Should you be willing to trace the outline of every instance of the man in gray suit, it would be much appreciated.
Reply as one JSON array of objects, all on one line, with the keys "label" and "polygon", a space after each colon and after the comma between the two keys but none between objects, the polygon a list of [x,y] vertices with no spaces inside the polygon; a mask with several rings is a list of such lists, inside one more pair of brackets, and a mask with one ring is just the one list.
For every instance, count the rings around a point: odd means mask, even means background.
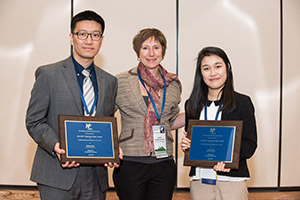
[{"label": "man in gray suit", "polygon": [[70,40],[73,47],[73,54],[66,59],[49,65],[39,67],[36,71],[35,75],[36,79],[31,93],[31,97],[27,111],[26,120],[27,129],[30,135],[37,144],[37,148],[32,170],[31,180],[37,183],[40,194],[42,200],[49,200],[90,199],[105,199],[105,192],[108,188],[107,171],[106,166],[83,166],[73,161],[60,164],[60,156],[65,153],[63,149],[60,149],[58,130],[58,115],[70,115],[83,116],[85,111],[84,104],[86,104],[82,93],[85,76],[80,73],[86,68],[90,73],[90,79],[92,82],[95,100],[95,108],[89,111],[94,116],[113,116],[114,112],[117,87],[117,79],[111,75],[94,65],[94,58],[99,51],[102,43],[105,25],[103,18],[93,11],[85,11],[74,16],[71,22],[71,27]]}]

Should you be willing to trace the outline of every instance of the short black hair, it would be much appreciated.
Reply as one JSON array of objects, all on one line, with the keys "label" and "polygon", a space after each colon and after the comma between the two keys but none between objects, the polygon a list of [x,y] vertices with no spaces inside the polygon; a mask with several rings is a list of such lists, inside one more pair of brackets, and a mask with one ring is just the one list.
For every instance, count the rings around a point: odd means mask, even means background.
[{"label": "short black hair", "polygon": [[71,32],[72,34],[76,26],[77,22],[78,22],[86,20],[91,20],[96,22],[100,24],[102,29],[102,34],[104,33],[105,25],[105,23],[103,19],[100,15],[95,12],[90,10],[86,10],[86,11],[81,12],[77,14],[72,18],[71,23]]}]

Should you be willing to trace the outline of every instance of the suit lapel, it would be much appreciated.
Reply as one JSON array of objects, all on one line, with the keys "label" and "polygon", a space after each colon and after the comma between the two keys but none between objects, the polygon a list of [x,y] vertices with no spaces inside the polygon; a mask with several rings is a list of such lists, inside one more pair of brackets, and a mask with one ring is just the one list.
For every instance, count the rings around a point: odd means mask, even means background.
[{"label": "suit lapel", "polygon": [[98,97],[96,107],[96,116],[101,116],[101,109],[104,105],[103,106],[104,102],[104,98],[103,94],[105,94],[105,83],[103,75],[104,74],[100,72],[103,71],[98,67],[96,65],[94,66],[95,68],[97,82],[98,92]]},{"label": "suit lapel", "polygon": [[69,57],[66,61],[62,70],[63,75],[73,96],[76,106],[80,115],[83,115],[82,105],[81,100],[79,88],[77,79],[74,65],[71,57]]},{"label": "suit lapel", "polygon": [[139,81],[137,73],[137,67],[133,69],[132,68],[131,73],[137,74],[135,75],[137,76],[133,75],[129,76],[128,79],[129,84],[133,93],[133,97],[131,98],[135,98],[138,103],[143,111],[144,112],[146,113],[147,111],[147,105],[145,103],[143,96],[141,94]]}]

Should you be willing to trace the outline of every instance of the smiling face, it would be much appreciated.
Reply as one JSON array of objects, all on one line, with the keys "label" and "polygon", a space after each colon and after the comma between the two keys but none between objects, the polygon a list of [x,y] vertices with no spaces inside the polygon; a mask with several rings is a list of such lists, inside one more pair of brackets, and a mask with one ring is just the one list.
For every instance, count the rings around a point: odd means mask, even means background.
[{"label": "smiling face", "polygon": [[208,96],[213,96],[211,100],[217,100],[214,98],[217,98],[227,79],[226,65],[221,57],[214,55],[210,55],[212,56],[205,56],[202,61],[201,64],[201,71],[203,78],[203,80],[208,87]]},{"label": "smiling face", "polygon": [[142,62],[149,71],[157,70],[159,65],[163,58],[162,55],[162,45],[158,41],[153,38],[155,37],[150,37],[142,43],[139,53],[139,58],[141,63]]},{"label": "smiling face", "polygon": [[78,62],[85,67],[87,67],[92,63],[94,58],[97,54],[99,51],[102,44],[103,36],[101,37],[99,41],[96,41],[92,40],[91,35],[88,35],[87,39],[81,40],[73,33],[76,33],[79,31],[84,31],[88,33],[94,33],[96,32],[102,34],[102,30],[101,25],[95,21],[89,20],[83,20],[85,21],[81,21],[77,22],[74,32],[70,34],[70,41],[73,46],[73,55],[76,61]]}]

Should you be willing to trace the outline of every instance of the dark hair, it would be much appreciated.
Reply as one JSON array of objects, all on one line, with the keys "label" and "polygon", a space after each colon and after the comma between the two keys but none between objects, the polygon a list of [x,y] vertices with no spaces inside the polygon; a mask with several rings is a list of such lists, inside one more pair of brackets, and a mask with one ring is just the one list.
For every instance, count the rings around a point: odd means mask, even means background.
[{"label": "dark hair", "polygon": [[201,64],[204,57],[214,55],[219,56],[223,60],[226,65],[226,69],[227,77],[224,87],[222,89],[222,95],[221,99],[223,100],[223,105],[221,111],[227,112],[231,112],[235,108],[236,104],[234,88],[233,83],[233,76],[229,59],[225,52],[221,48],[215,47],[205,47],[198,53],[197,62],[197,66],[195,75],[193,88],[186,107],[186,112],[192,117],[196,118],[198,112],[202,110],[204,106],[207,99],[208,93],[208,87],[205,83],[201,71]]},{"label": "dark hair", "polygon": [[139,31],[139,33],[134,37],[133,42],[133,48],[137,55],[138,58],[139,56],[139,52],[141,48],[143,42],[149,38],[152,37],[159,42],[162,46],[162,58],[164,58],[167,46],[167,42],[165,37],[161,31],[157,29],[153,28],[147,28]]},{"label": "dark hair", "polygon": [[77,14],[72,18],[71,23],[71,32],[72,34],[76,26],[77,22],[83,21],[86,20],[91,20],[96,22],[100,24],[102,29],[102,34],[104,33],[105,25],[105,23],[102,17],[95,12],[93,11],[88,10],[81,12]]}]

